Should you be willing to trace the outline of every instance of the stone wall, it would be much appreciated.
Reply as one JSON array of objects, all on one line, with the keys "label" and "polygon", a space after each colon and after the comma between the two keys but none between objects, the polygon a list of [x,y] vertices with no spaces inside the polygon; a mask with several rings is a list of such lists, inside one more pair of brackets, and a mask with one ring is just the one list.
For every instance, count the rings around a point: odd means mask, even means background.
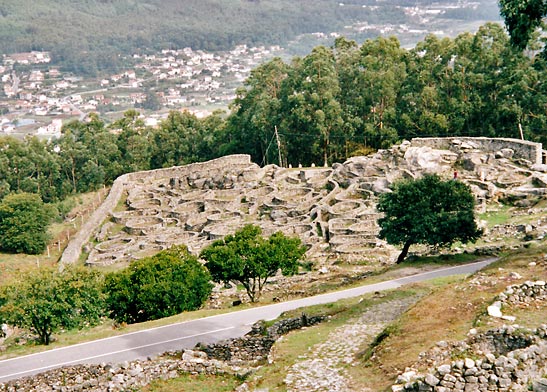
[{"label": "stone wall", "polygon": [[428,146],[437,149],[450,149],[454,146],[463,146],[467,145],[469,149],[477,149],[482,151],[495,153],[507,149],[513,150],[514,158],[521,159],[531,162],[531,164],[542,164],[542,144],[523,140],[504,138],[468,137],[448,137],[446,138],[416,138],[412,139],[412,146]]},{"label": "stone wall", "polygon": [[231,339],[214,344],[209,345],[199,349],[206,353],[209,358],[235,363],[246,362],[259,362],[265,359],[269,353],[272,346],[279,337],[291,331],[316,324],[324,320],[324,317],[318,316],[308,317],[305,313],[300,317],[292,318],[278,321],[267,329],[262,323],[255,324],[252,331],[247,335],[241,338]]},{"label": "stone wall", "polygon": [[499,299],[502,304],[521,305],[528,305],[531,301],[547,300],[547,285],[545,281],[527,281],[521,284],[508,286],[505,291],[498,296]]},{"label": "stone wall", "polygon": [[468,344],[473,353],[473,346],[480,346],[482,350],[487,350],[485,355],[477,355],[474,359],[467,357],[437,367],[430,373],[423,375],[419,375],[414,371],[408,371],[399,376],[398,383],[392,387],[392,391],[428,391],[445,392],[468,391],[527,391],[529,386],[536,380],[541,379],[547,373],[547,324],[535,330],[518,329],[510,325],[475,336]]}]

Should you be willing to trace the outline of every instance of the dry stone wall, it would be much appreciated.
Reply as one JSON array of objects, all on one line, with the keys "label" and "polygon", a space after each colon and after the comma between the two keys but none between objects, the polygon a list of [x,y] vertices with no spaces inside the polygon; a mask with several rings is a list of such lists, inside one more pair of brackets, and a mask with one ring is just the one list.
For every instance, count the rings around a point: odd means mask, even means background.
[{"label": "dry stone wall", "polygon": [[136,183],[147,181],[157,178],[175,178],[187,176],[194,172],[197,172],[205,168],[211,172],[216,171],[218,172],[229,166],[239,167],[240,166],[247,167],[251,166],[250,155],[233,155],[216,159],[205,163],[196,163],[184,166],[130,173],[122,175],[115,180],[107,197],[103,202],[86,222],[67,246],[60,259],[61,266],[66,263],[73,263],[77,261],[81,255],[82,247],[88,242],[92,235],[97,229],[113,212],[125,191]]},{"label": "dry stone wall", "polygon": [[547,324],[535,330],[526,330],[508,326],[493,330],[475,337],[468,344],[468,349],[473,352],[473,346],[479,346],[482,352],[488,352],[484,355],[479,355],[473,359],[469,357],[439,366],[429,373],[421,375],[411,369],[398,377],[397,384],[392,387],[392,391],[427,391],[444,392],[467,391],[527,391],[530,385],[547,374]]},{"label": "dry stone wall", "polygon": [[532,164],[542,164],[542,157],[543,153],[542,144],[528,141],[508,138],[465,137],[449,137],[445,138],[418,138],[412,139],[413,145],[420,146],[428,146],[437,149],[458,149],[479,150],[485,152],[497,153],[503,156],[511,158],[524,159]]}]

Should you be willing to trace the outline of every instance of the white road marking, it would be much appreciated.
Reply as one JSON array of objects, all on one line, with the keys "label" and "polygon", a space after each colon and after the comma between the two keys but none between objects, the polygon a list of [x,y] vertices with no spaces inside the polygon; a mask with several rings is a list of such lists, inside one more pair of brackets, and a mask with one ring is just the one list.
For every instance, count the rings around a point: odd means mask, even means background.
[{"label": "white road marking", "polygon": [[[140,346],[101,354],[99,355],[82,358],[76,360],[64,362],[49,366],[27,370],[26,371],[14,373],[2,376],[0,379],[7,378],[24,374],[29,373],[35,373],[40,371],[64,366],[76,363],[84,362],[102,357],[140,349],[154,346],[195,337],[229,330],[236,328],[234,326],[225,328],[209,331],[191,335],[177,338]],[[0,362],[6,362],[10,360],[6,360]]]}]

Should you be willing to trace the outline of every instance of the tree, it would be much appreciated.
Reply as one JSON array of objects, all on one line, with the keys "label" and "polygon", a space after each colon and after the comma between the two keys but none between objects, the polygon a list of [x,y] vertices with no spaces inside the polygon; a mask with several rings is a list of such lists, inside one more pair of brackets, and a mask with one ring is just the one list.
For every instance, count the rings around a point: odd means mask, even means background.
[{"label": "tree", "polygon": [[[293,68],[284,84],[281,107],[285,112],[285,116],[282,126],[284,133],[291,136],[293,141],[288,147],[289,160],[292,164],[317,162],[323,161],[325,166],[337,159],[336,140],[343,137],[343,124],[344,120],[341,106],[338,100],[341,91],[337,73],[335,57],[333,51],[323,46],[318,46],[300,62],[294,62]],[[302,151],[307,152],[307,156],[303,156]],[[303,136],[295,137],[298,133]]]},{"label": "tree", "polygon": [[156,168],[167,167],[192,163],[200,160],[198,153],[199,146],[204,136],[202,130],[202,121],[193,114],[186,112],[178,112],[172,111],[165,120],[161,122],[159,128],[154,133],[151,142],[151,168]]},{"label": "tree", "polygon": [[261,229],[253,225],[247,225],[232,235],[228,235],[224,239],[216,241],[202,251],[200,257],[206,260],[205,266],[210,272],[215,282],[223,282],[236,281],[243,285],[251,301],[256,302],[259,298],[263,288],[268,279],[276,274],[280,268],[284,276],[294,275],[298,270],[299,260],[307,250],[299,238],[289,238],[280,232],[276,232],[267,239],[263,238]]},{"label": "tree", "polygon": [[233,112],[228,119],[228,134],[231,138],[227,142],[226,149],[230,152],[238,152],[245,151],[251,155],[253,161],[268,164],[276,161],[281,167],[282,165],[278,158],[279,154],[278,148],[273,148],[271,142],[274,136],[274,127],[280,124],[280,104],[281,84],[286,77],[289,67],[279,58],[275,58],[252,70],[250,76],[245,82],[245,87],[238,89],[238,94],[232,105]]},{"label": "tree", "polygon": [[46,345],[50,343],[52,334],[62,329],[70,329],[99,324],[105,312],[104,296],[102,292],[103,277],[98,271],[84,268],[67,268],[61,273],[54,268],[47,267],[23,275],[11,284],[5,286],[0,289],[0,319],[9,324],[28,329],[38,336],[39,342]]},{"label": "tree", "polygon": [[36,254],[42,253],[46,248],[49,237],[47,230],[49,224],[55,215],[54,208],[49,205],[43,203],[39,195],[30,193],[18,193],[6,196],[0,203],[0,249],[4,251],[19,253]]},{"label": "tree", "polygon": [[127,269],[107,275],[105,289],[107,296],[107,305],[111,317],[120,322],[135,323],[167,317],[185,311],[198,309],[209,296],[212,289],[209,272],[199,262],[196,257],[190,254],[185,246],[175,246],[151,257],[134,261]]},{"label": "tree", "polygon": [[544,0],[500,0],[500,11],[501,15],[504,19],[507,28],[511,38],[512,45],[521,50],[525,49],[529,42],[534,31],[542,25],[542,20],[547,14],[547,2]]},{"label": "tree", "polygon": [[379,236],[391,244],[404,246],[396,262],[401,263],[408,254],[409,247],[413,244],[426,244],[440,246],[448,246],[457,241],[467,242],[474,241],[482,235],[482,230],[478,229],[474,217],[474,211],[475,201],[470,189],[466,184],[456,180],[443,180],[437,175],[425,175],[421,178],[416,180],[402,180],[393,184],[393,192],[381,194],[377,209],[385,215],[377,221],[381,228]]}]

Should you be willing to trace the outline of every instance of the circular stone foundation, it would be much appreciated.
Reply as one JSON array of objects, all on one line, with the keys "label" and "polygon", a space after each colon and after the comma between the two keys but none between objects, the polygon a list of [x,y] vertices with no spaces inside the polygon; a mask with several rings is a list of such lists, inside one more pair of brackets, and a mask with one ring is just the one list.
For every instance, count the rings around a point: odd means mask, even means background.
[{"label": "circular stone foundation", "polygon": [[350,234],[349,228],[354,224],[359,222],[356,218],[335,218],[328,221],[330,235]]},{"label": "circular stone foundation", "polygon": [[95,245],[95,250],[100,253],[114,252],[118,252],[123,250],[133,245],[135,241],[133,238],[120,237],[116,238],[110,240],[104,241],[100,243]]},{"label": "circular stone foundation", "polygon": [[364,204],[360,201],[354,200],[346,200],[337,203],[329,207],[329,214],[334,217],[337,217],[347,215],[356,215],[360,209],[364,208]]},{"label": "circular stone foundation", "polygon": [[156,230],[162,227],[164,222],[162,218],[154,216],[149,217],[138,217],[130,219],[126,222],[126,226],[125,228],[128,233],[134,235],[146,235],[147,232],[151,231]]}]

